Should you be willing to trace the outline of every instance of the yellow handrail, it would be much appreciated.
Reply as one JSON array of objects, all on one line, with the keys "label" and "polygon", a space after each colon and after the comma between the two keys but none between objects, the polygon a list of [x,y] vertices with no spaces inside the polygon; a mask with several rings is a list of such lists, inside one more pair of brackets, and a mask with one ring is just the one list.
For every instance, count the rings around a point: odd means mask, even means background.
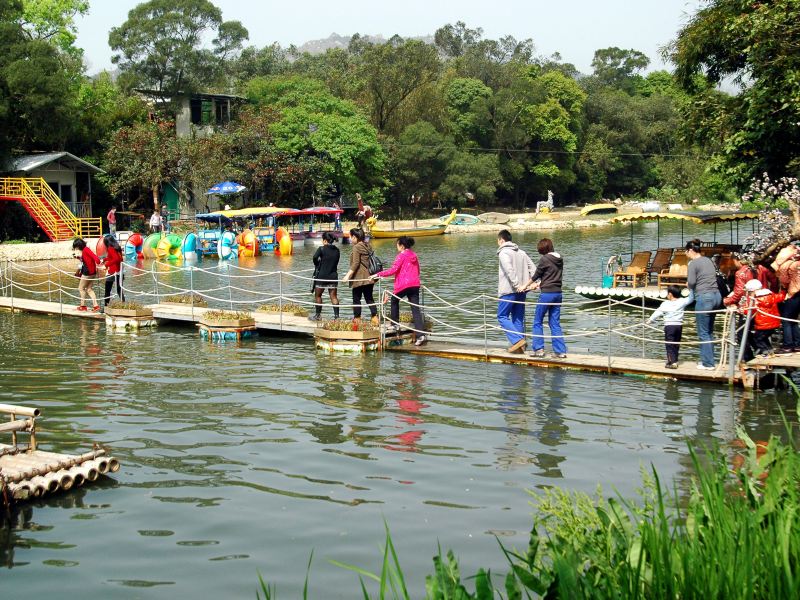
[{"label": "yellow handrail", "polygon": [[21,200],[31,214],[40,224],[51,239],[55,241],[69,239],[73,237],[100,237],[102,233],[102,218],[78,218],[42,178],[0,178],[0,195]]}]

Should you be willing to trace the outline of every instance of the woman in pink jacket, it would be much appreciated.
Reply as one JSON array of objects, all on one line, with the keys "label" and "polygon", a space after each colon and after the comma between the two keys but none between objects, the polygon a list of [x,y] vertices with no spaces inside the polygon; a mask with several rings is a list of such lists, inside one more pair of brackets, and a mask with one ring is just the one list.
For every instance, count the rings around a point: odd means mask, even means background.
[{"label": "woman in pink jacket", "polygon": [[420,307],[420,269],[417,255],[411,249],[414,244],[414,239],[407,236],[401,236],[397,241],[398,254],[393,264],[390,268],[375,274],[373,278],[395,277],[393,293],[390,308],[390,320],[395,327],[399,324],[400,298],[405,297],[411,305],[416,337],[415,346],[424,345],[427,341],[422,313]]}]

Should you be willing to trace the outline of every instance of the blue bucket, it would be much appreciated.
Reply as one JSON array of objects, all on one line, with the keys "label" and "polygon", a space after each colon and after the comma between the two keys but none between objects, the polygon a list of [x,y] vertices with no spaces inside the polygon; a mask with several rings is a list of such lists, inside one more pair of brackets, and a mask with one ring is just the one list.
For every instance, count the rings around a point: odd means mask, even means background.
[{"label": "blue bucket", "polygon": [[604,275],[602,279],[602,287],[605,288],[609,288],[613,287],[613,275]]}]

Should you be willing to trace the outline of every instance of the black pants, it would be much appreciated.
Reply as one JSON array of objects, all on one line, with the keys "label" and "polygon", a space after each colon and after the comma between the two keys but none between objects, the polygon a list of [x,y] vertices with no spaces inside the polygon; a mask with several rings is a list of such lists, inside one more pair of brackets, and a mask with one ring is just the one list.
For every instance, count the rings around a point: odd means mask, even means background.
[{"label": "black pants", "polygon": [[421,310],[419,306],[420,291],[420,287],[411,287],[401,291],[391,297],[390,312],[390,318],[394,325],[399,323],[400,307],[400,298],[405,297],[411,304],[411,310],[414,324],[414,328],[417,335],[424,335],[425,332],[424,323]]},{"label": "black pants", "polygon": [[[782,325],[783,331],[783,344],[784,348],[800,347],[800,327],[791,321],[783,321]],[[780,316],[785,319],[797,320],[800,313],[800,292],[787,299],[779,305]]]},{"label": "black pants", "polygon": [[374,284],[352,287],[353,309],[354,318],[361,318],[361,301],[363,296],[373,318],[377,315],[377,309],[373,295]]},{"label": "black pants", "polygon": [[682,325],[665,325],[664,329],[666,356],[667,354],[667,362],[672,363],[678,363],[679,350],[680,346],[679,343],[682,339]]},{"label": "black pants", "polygon": [[123,277],[121,271],[113,274],[109,274],[105,281],[104,305],[108,305],[111,299],[111,292],[114,284],[116,281],[117,293],[118,295],[123,302],[125,301],[122,286]]},{"label": "black pants", "polygon": [[753,344],[756,354],[770,354],[773,350],[771,342],[771,338],[777,329],[769,329],[767,330],[755,330],[753,333]]}]

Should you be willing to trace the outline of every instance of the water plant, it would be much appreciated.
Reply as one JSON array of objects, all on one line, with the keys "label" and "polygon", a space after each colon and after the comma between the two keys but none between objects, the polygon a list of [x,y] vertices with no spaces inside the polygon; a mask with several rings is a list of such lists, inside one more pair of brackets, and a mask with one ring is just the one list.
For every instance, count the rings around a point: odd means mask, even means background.
[{"label": "water plant", "polygon": [[111,301],[108,305],[107,309],[118,310],[140,310],[144,309],[144,305],[138,302],[134,301],[124,301],[117,299]]},{"label": "water plant", "polygon": [[208,310],[203,315],[203,321],[216,321],[239,320],[246,320],[254,318],[251,313],[242,311],[216,310]]},{"label": "water plant", "polygon": [[329,331],[378,331],[379,327],[370,321],[342,319],[335,319],[326,321],[322,324],[322,328]]},{"label": "water plant", "polygon": [[[786,442],[773,436],[766,444],[754,442],[742,429],[738,430],[741,452],[730,469],[728,452],[718,447],[704,449],[702,456],[690,444],[689,451],[695,473],[687,499],[680,496],[678,489],[665,487],[654,469],[642,473],[642,486],[635,501],[613,496],[606,500],[599,489],[595,495],[551,489],[532,493],[536,514],[526,550],[518,551],[499,546],[510,567],[502,581],[483,568],[465,578],[452,551],[433,558],[433,572],[425,580],[426,599],[491,600],[497,598],[687,598],[775,599],[800,597],[800,452],[796,443],[797,426],[786,421]],[[333,561],[336,565],[355,571],[360,577],[360,596],[371,599],[366,581],[378,585],[378,598],[410,598],[403,571],[387,526],[380,573]],[[268,598],[275,598],[275,588],[269,588]]]},{"label": "water plant", "polygon": [[201,307],[207,307],[208,305],[206,300],[197,294],[191,293],[187,293],[183,294],[178,294],[166,296],[163,300],[164,302],[186,304]]},{"label": "water plant", "polygon": [[281,304],[277,303],[269,303],[263,304],[257,307],[256,311],[260,312],[275,313],[283,312],[302,317],[308,316],[308,310],[299,304],[289,302],[285,302]]}]

